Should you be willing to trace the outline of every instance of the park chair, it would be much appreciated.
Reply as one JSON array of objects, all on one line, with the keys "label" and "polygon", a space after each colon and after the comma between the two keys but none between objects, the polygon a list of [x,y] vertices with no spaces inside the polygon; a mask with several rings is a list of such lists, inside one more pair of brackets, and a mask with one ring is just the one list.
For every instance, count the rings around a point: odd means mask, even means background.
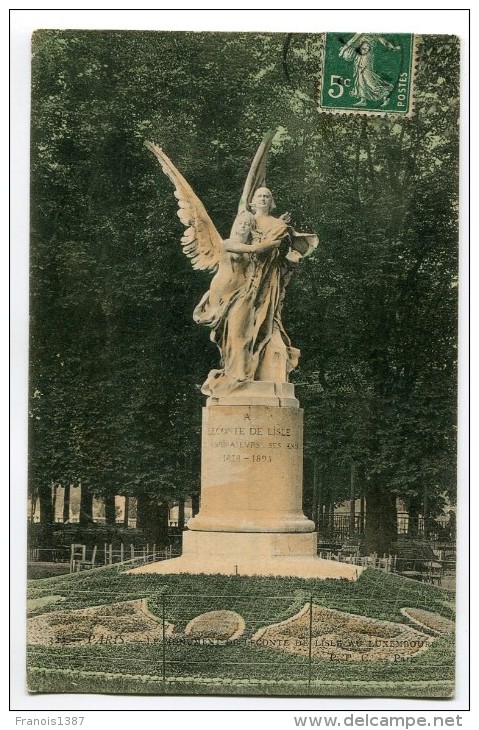
[{"label": "park chair", "polygon": [[397,555],[390,555],[386,556],[379,560],[380,564],[379,567],[387,572],[395,573],[396,571]]},{"label": "park chair", "polygon": [[438,587],[442,584],[443,568],[443,564],[435,561],[429,561],[425,566],[426,570],[424,580],[432,584],[437,583]]},{"label": "park chair", "polygon": [[88,559],[80,561],[80,570],[85,569],[91,569],[95,567],[96,556],[97,550],[97,546],[95,545],[92,550],[91,557],[89,561]]},{"label": "park chair", "polygon": [[340,559],[344,562],[354,563],[359,556],[360,548],[359,544],[345,544],[342,546]]},{"label": "park chair", "polygon": [[87,546],[83,544],[72,544],[71,547],[70,568],[70,572],[78,572],[84,569],[92,569],[95,565],[97,549],[96,545],[93,547],[90,559],[87,559]]},{"label": "park chair", "polygon": [[70,546],[70,572],[77,572],[79,569],[79,563],[86,560],[86,545],[73,543]]},{"label": "park chair", "polygon": [[436,561],[437,558],[430,544],[424,542],[404,540],[398,542],[393,545],[393,549],[396,554],[396,572],[404,577],[422,581],[428,581],[429,571],[429,564]]}]

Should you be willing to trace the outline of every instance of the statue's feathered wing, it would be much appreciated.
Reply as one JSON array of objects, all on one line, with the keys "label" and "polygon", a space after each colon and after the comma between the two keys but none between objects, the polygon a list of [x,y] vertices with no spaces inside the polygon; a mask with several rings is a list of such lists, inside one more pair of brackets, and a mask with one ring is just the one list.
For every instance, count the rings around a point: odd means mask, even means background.
[{"label": "statue's feathered wing", "polygon": [[251,165],[243,190],[238,210],[240,212],[243,210],[248,209],[254,194],[258,188],[265,186],[266,182],[266,167],[268,155],[272,142],[277,130],[270,130],[265,135],[259,146]]},{"label": "statue's feathered wing", "polygon": [[[243,190],[238,210],[240,212],[246,209],[250,209],[250,205],[255,192],[258,188],[266,186],[266,171],[268,155],[274,138],[278,130],[274,129],[267,132],[264,137],[257,150],[249,171]],[[310,255],[318,245],[319,239],[315,234],[299,233],[290,226],[291,246],[303,257]]]},{"label": "statue's feathered wing", "polygon": [[164,172],[170,179],[175,187],[175,196],[178,200],[178,209],[177,214],[186,229],[181,241],[184,253],[190,258],[194,269],[215,271],[217,267],[222,251],[222,240],[214,224],[208,214],[204,206],[191,187],[160,147],[150,142],[144,142],[146,147],[155,154]]}]

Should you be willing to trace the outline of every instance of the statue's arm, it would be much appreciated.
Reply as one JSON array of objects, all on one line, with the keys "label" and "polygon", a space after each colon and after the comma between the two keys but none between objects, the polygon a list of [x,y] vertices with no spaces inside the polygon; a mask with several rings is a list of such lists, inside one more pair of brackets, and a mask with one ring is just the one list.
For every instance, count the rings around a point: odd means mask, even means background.
[{"label": "statue's arm", "polygon": [[252,253],[265,251],[279,246],[282,239],[268,240],[251,244],[246,244],[228,239],[223,242],[223,247],[225,251],[238,254],[247,253]]},{"label": "statue's arm", "polygon": [[360,33],[356,33],[349,41],[342,46],[339,52],[339,56],[344,56],[347,51],[358,41],[362,34]]},{"label": "statue's arm", "polygon": [[391,50],[400,50],[400,46],[396,46],[394,45],[382,36],[378,34],[377,39],[382,45]]}]

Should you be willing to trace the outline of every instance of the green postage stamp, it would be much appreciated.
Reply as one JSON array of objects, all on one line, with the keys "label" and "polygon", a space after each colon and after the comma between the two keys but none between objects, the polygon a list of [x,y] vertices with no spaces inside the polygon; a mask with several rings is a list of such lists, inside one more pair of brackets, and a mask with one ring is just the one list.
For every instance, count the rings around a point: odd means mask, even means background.
[{"label": "green postage stamp", "polygon": [[414,53],[414,34],[338,33],[324,33],[324,40],[319,109],[326,112],[339,113],[337,112],[378,114],[391,113],[410,117],[413,107]]}]

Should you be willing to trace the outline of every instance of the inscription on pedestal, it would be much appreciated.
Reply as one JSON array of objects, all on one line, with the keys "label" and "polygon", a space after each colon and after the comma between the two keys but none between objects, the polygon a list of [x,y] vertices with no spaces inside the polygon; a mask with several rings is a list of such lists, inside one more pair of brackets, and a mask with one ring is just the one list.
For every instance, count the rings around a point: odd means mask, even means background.
[{"label": "inscription on pedestal", "polygon": [[314,526],[304,516],[302,510],[302,411],[297,408],[259,405],[243,406],[216,406],[204,408],[203,416],[201,509],[199,515],[188,524],[191,529],[204,529],[258,531],[310,531]]},{"label": "inscription on pedestal", "polygon": [[[208,426],[205,442],[206,448],[221,450],[220,460],[224,463],[233,462],[250,461],[254,463],[272,463],[279,450],[298,450],[300,446],[297,432],[295,435],[292,428],[279,425],[268,426],[251,423],[250,414],[244,414],[245,426]],[[245,450],[252,451],[248,455]]]},{"label": "inscription on pedestal", "polygon": [[[237,466],[242,467],[264,466],[259,477],[270,480],[279,478],[287,471],[289,482],[301,481],[301,466],[298,456],[302,446],[301,417],[299,409],[284,409],[273,407],[253,406],[248,408],[240,407],[231,407],[206,409],[203,439],[203,461],[206,456],[206,481],[217,483],[219,478],[232,486],[237,486],[237,481],[230,478],[236,473],[227,467]],[[249,479],[256,477],[255,472],[250,470]]]}]

